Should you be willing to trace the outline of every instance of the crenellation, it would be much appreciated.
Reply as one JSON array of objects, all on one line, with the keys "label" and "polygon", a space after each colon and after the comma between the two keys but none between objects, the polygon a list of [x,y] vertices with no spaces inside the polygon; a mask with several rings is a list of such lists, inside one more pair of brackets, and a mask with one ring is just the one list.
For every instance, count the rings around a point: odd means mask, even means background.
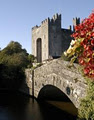
[{"label": "crenellation", "polygon": [[51,20],[50,18],[50,23],[53,23],[54,22],[53,17]]},{"label": "crenellation", "polygon": [[80,24],[80,18],[76,18],[78,17],[74,18],[73,19],[73,31],[75,31],[75,26],[79,24]]},{"label": "crenellation", "polygon": [[57,14],[57,13],[54,15],[53,16],[50,20],[50,24],[56,24],[59,20],[61,23],[61,14]]},{"label": "crenellation", "polygon": [[32,30],[34,30],[38,28],[40,26],[37,25],[33,27],[32,26]]},{"label": "crenellation", "polygon": [[60,18],[61,17],[61,13],[60,16],[57,12],[55,15],[54,14],[52,18],[54,21]]},{"label": "crenellation", "polygon": [[52,19],[55,20],[57,19],[58,14],[54,14],[56,15],[53,15]]},{"label": "crenellation", "polygon": [[[53,58],[57,58],[61,56],[62,54],[68,47],[72,38],[71,39],[71,35],[73,32],[70,25],[69,29],[61,28],[61,14],[56,13],[52,18],[49,18],[49,17],[41,22],[41,25],[39,26],[36,25],[36,26],[32,28],[32,52],[35,57],[37,57],[37,62],[43,62],[44,60],[48,60],[50,55],[52,59]],[[80,20],[79,18],[73,18],[73,25],[78,24],[79,24]],[[41,58],[41,61],[38,61],[38,58]]]},{"label": "crenellation", "polygon": [[49,19],[49,18],[46,19],[41,22],[41,25],[47,23],[48,23]]},{"label": "crenellation", "polygon": [[71,30],[72,30],[72,26],[70,24],[68,29]]},{"label": "crenellation", "polygon": [[76,24],[74,25],[79,24],[80,24],[80,18],[76,18],[78,17],[74,18],[73,19],[73,25]]}]

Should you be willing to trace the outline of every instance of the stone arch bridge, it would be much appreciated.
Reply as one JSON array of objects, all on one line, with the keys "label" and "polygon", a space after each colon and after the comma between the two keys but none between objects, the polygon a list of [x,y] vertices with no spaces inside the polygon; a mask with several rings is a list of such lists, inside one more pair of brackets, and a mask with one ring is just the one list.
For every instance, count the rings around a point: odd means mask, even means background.
[{"label": "stone arch bridge", "polygon": [[[78,108],[80,103],[80,98],[81,98],[85,97],[86,93],[86,90],[87,86],[84,79],[80,73],[79,72],[79,65],[74,63],[72,67],[69,66],[69,62],[61,60],[62,59],[55,59],[37,68],[32,72],[32,70],[28,69],[26,71],[26,83],[28,87],[28,91],[27,91],[29,94],[34,96],[34,97],[38,98],[38,97],[40,93],[43,89],[44,88],[46,88],[44,92],[43,93],[45,97],[48,89],[49,93],[51,93],[50,89],[52,85],[53,86],[60,90],[65,95],[70,99],[75,106],[76,107]],[[25,88],[24,91],[26,92]],[[45,87],[48,86],[47,88]]]}]

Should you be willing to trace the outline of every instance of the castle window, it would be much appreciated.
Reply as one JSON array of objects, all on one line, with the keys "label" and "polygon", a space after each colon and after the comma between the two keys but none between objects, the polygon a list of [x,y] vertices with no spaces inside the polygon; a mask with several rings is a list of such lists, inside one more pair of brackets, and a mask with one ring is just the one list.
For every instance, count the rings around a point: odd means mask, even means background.
[{"label": "castle window", "polygon": [[36,46],[37,49],[37,61],[38,63],[42,62],[42,42],[41,38],[38,38],[37,41],[37,45],[36,43],[37,47]]}]

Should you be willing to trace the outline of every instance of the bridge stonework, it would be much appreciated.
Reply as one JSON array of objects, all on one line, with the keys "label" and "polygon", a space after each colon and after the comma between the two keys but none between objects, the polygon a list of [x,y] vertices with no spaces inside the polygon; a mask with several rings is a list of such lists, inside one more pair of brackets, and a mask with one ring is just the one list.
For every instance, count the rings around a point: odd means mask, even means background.
[{"label": "bridge stonework", "polygon": [[37,98],[41,89],[45,86],[48,85],[52,85],[60,89],[72,102],[75,106],[76,107],[78,108],[80,103],[80,99],[84,97],[85,97],[86,93],[87,84],[86,83],[84,79],[81,74],[80,74],[78,69],[79,65],[74,63],[72,67],[69,67],[69,62],[61,60],[62,59],[56,59],[54,60],[53,60],[45,64],[40,67],[36,68],[33,72],[29,69],[26,70],[26,83],[29,89],[29,94],[35,96]]}]

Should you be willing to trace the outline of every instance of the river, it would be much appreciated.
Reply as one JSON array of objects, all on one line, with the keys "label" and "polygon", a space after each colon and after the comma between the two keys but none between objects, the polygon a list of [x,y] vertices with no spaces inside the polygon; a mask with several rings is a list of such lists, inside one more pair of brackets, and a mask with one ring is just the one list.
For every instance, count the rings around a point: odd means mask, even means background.
[{"label": "river", "polygon": [[72,115],[71,115],[64,111],[57,108],[50,104],[48,103],[50,102],[42,102],[42,101],[40,102],[33,98],[29,96],[27,96],[21,93],[16,93],[14,92],[10,93],[2,92],[4,93],[0,93],[0,120],[76,120],[76,118]]}]

